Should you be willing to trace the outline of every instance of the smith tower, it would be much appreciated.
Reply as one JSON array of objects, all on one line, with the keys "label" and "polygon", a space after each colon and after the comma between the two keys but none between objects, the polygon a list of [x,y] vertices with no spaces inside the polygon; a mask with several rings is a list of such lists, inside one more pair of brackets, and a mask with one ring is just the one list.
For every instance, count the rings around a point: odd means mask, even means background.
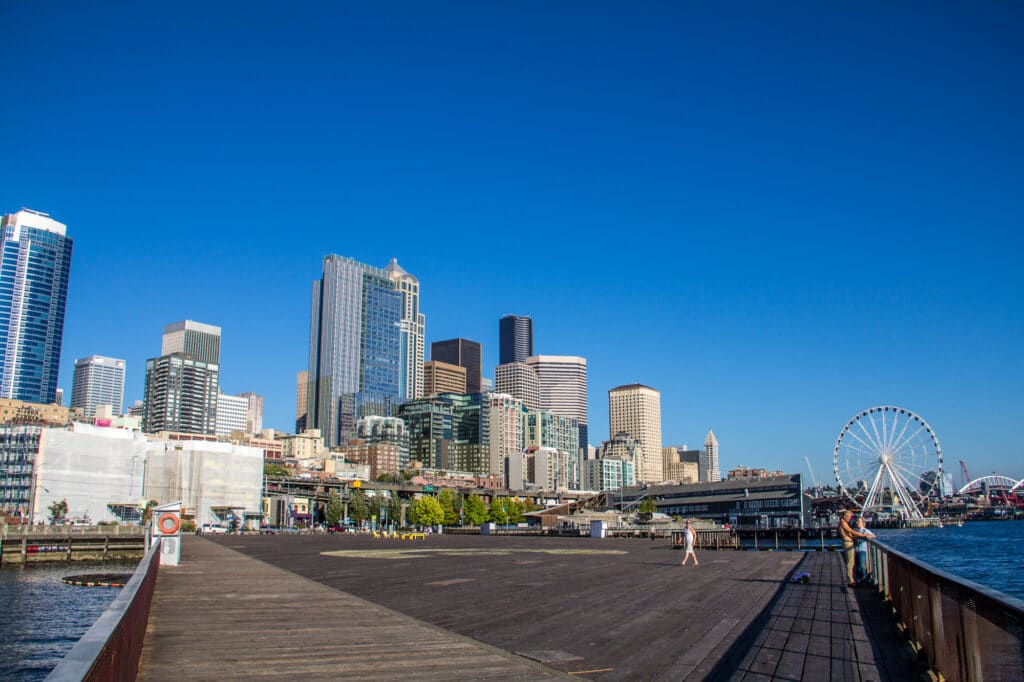
[{"label": "smith tower", "polygon": [[44,213],[23,209],[15,213],[4,216],[0,225],[3,240],[0,270],[0,397],[47,404],[55,402],[73,241],[66,234],[66,226],[54,220]]},{"label": "smith tower", "polygon": [[392,261],[389,267],[381,269],[338,255],[324,257],[323,277],[313,283],[312,299],[306,428],[320,429],[329,448],[346,443],[353,434],[358,419],[367,416],[391,416],[397,405],[422,393],[422,374],[425,318],[419,311],[419,281]]}]

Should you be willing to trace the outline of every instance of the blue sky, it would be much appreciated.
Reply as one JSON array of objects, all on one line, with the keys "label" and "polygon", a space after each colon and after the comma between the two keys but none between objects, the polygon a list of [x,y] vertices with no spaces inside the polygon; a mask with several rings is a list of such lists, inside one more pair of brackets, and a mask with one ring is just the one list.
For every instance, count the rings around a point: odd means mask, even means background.
[{"label": "blue sky", "polygon": [[69,394],[74,358],[96,353],[128,360],[127,403],[142,396],[145,359],[159,354],[162,325],[186,318],[223,326],[222,385],[226,392],[256,391],[266,396],[266,425],[288,430],[294,424],[295,376],[307,359],[310,286],[328,252],[383,266],[393,257],[421,280],[428,342],[462,335],[483,342],[486,374],[497,361],[497,319],[507,312],[534,316],[536,352],[588,357],[591,442],[607,438],[607,389],[636,380],[662,390],[664,442],[697,446],[711,426],[721,442],[722,468],[740,464],[806,471],[805,455],[820,479],[830,477],[832,447],[843,424],[862,408],[890,403],[917,411],[934,426],[957,481],[962,458],[975,476],[992,471],[1024,478],[1022,371],[1022,88],[1022,9],[1017,3],[736,4],[654,3],[294,3],[184,3],[139,7],[134,3],[2,3],[0,140],[0,213],[34,207],[66,223],[75,242],[60,383]]}]

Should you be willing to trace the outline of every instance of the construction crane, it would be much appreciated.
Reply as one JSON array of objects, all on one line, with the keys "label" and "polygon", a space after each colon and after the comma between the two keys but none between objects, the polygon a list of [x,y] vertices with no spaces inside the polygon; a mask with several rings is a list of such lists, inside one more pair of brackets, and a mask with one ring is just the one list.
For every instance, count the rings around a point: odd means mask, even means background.
[{"label": "construction crane", "polygon": [[814,473],[808,456],[805,456],[805,460],[807,464],[812,480],[814,484],[814,488],[820,490],[820,486],[818,481]]},{"label": "construction crane", "polygon": [[963,460],[959,460],[961,470],[962,480],[962,487],[964,487],[972,480],[969,475],[967,467]]}]

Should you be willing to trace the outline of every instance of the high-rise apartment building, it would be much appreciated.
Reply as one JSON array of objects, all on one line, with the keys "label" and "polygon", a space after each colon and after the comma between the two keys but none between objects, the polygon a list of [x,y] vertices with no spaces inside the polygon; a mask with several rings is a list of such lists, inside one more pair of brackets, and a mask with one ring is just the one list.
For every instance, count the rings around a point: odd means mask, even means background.
[{"label": "high-rise apartment building", "polygon": [[169,431],[197,434],[215,435],[216,429],[217,403],[219,391],[219,365],[200,361],[185,353],[173,353],[147,360],[144,397],[143,431],[149,433]]},{"label": "high-rise apartment building", "polygon": [[565,477],[559,479],[559,486],[571,489],[579,489],[579,465],[581,458],[578,438],[579,434],[578,423],[575,418],[559,415],[546,410],[531,410],[526,413],[524,421],[524,444],[528,450],[534,447],[553,448],[563,453],[568,473]]},{"label": "high-rise apartment building", "polygon": [[456,393],[463,394],[467,393],[467,387],[466,368],[457,365],[439,361],[432,360],[424,363],[424,396],[431,396],[443,393]]},{"label": "high-rise apartment building", "polygon": [[699,466],[698,461],[686,459],[685,450],[674,447],[666,447],[662,449],[663,465],[663,475],[666,480],[677,480],[681,483],[699,483]]},{"label": "high-rise apartment building", "polygon": [[458,338],[431,343],[431,361],[438,361],[462,367],[466,370],[466,393],[482,393],[481,381],[482,375],[482,347],[480,343],[462,338]]},{"label": "high-rise apartment building", "polygon": [[83,409],[84,415],[90,418],[94,416],[98,405],[111,405],[114,416],[122,413],[125,375],[125,360],[95,355],[75,360],[71,403],[71,407]]},{"label": "high-rise apartment building", "polygon": [[344,443],[351,437],[358,418],[370,415],[389,416],[398,404],[422,394],[422,376],[425,318],[419,311],[419,282],[392,260],[388,268],[380,269],[337,255],[327,255],[323,263],[323,276],[313,284],[306,428],[320,428],[328,448]]},{"label": "high-rise apartment building", "polygon": [[443,394],[407,402],[398,407],[398,414],[406,423],[409,436],[409,459],[421,462],[425,468],[453,470],[485,475],[489,474],[489,420],[487,416],[487,407],[481,394]]},{"label": "high-rise apartment building", "polygon": [[587,362],[585,358],[573,356],[536,355],[526,358],[526,364],[533,368],[538,378],[540,393],[540,408],[556,414],[576,419],[579,431],[578,438],[579,445],[582,449],[588,444],[587,415]]},{"label": "high-rise apartment building", "polygon": [[700,482],[714,482],[722,480],[719,463],[719,444],[712,430],[710,428],[704,443],[704,447],[700,454],[699,467]]},{"label": "high-rise apartment building", "polygon": [[527,316],[507,315],[501,318],[499,322],[499,364],[506,364],[516,362],[523,362],[529,357],[533,355],[533,329],[532,318]]},{"label": "high-rise apartment building", "polygon": [[164,327],[162,340],[161,355],[169,355],[173,353],[179,353],[191,356],[194,359],[205,363],[219,365],[219,358],[221,338],[221,327],[202,323],[190,320],[184,320]]},{"label": "high-rise apartment building", "polygon": [[44,213],[24,209],[4,216],[0,222],[3,242],[0,263],[0,397],[42,404],[54,403],[56,396],[73,240],[66,235],[66,226],[54,220]]},{"label": "high-rise apartment building", "polygon": [[540,409],[541,403],[541,397],[539,379],[533,367],[522,361],[498,365],[495,369],[495,392],[507,394],[520,401],[529,409]]},{"label": "high-rise apartment building", "polygon": [[660,392],[652,388],[639,384],[631,384],[617,387],[609,391],[609,418],[611,434],[627,433],[640,442],[641,448],[640,458],[635,464],[637,482],[655,483],[663,481],[660,402]]},{"label": "high-rise apartment building", "polygon": [[524,450],[524,417],[526,410],[522,402],[507,394],[491,393],[485,396],[488,405],[489,437],[489,473],[504,477],[506,458],[520,456]]}]

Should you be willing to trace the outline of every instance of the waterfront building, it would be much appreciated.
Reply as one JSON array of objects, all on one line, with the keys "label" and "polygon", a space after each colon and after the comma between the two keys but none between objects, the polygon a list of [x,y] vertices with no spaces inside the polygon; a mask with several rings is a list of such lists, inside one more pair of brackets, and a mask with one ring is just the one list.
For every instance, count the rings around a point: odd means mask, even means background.
[{"label": "waterfront building", "polygon": [[559,487],[567,489],[579,489],[579,427],[575,418],[563,416],[544,410],[531,410],[526,413],[524,421],[524,444],[527,449],[540,447],[553,448],[563,453],[566,465],[566,477],[558,480]]},{"label": "waterfront building", "polygon": [[149,433],[164,431],[214,435],[216,431],[217,401],[219,393],[219,365],[203,362],[180,352],[146,360],[143,430]]},{"label": "waterfront building", "polygon": [[349,462],[369,466],[369,480],[376,480],[381,474],[397,474],[403,469],[407,462],[407,453],[402,447],[390,442],[380,442],[376,443],[362,442],[358,439],[352,439],[348,445],[342,446],[339,451]]},{"label": "waterfront building", "polygon": [[419,286],[417,280],[399,267],[394,260],[388,268],[380,269],[337,255],[327,255],[323,263],[323,277],[313,283],[306,427],[320,429],[329,448],[345,443],[352,435],[358,418],[371,415],[390,416],[398,404],[422,394],[423,334],[425,318],[419,311]]},{"label": "waterfront building", "polygon": [[523,362],[529,357],[534,355],[533,350],[533,329],[532,320],[529,316],[505,315],[499,320],[499,364],[505,364]]},{"label": "waterfront building", "polygon": [[635,474],[632,459],[621,457],[610,456],[601,458],[588,459],[582,463],[582,472],[583,481],[581,486],[584,490],[599,491],[618,490],[624,487],[635,485]]},{"label": "waterfront building", "polygon": [[465,393],[481,393],[482,363],[482,348],[481,343],[461,338],[458,338],[431,343],[431,360],[462,367],[465,371],[465,389],[458,392]]},{"label": "waterfront building", "polygon": [[411,461],[421,462],[424,467],[448,470],[452,469],[470,472],[476,475],[488,475],[490,466],[489,454],[489,422],[485,414],[484,397],[480,394],[461,395],[447,393],[407,402],[400,406],[397,414],[405,421],[409,436],[409,456]]},{"label": "waterfront building", "polygon": [[6,215],[0,221],[3,243],[0,264],[0,398],[44,404],[55,403],[56,396],[73,240],[67,236],[65,225],[40,212],[23,209],[15,213]]},{"label": "waterfront building", "polygon": [[699,483],[699,451],[692,451],[692,455],[687,450],[674,447],[666,447],[662,449],[663,467],[663,475],[666,480],[674,480],[684,483]]},{"label": "waterfront building", "polygon": [[507,394],[491,393],[485,396],[488,406],[489,438],[489,473],[500,477],[504,476],[506,459],[511,456],[521,455],[525,448],[524,439],[524,418],[527,410],[522,402]]},{"label": "waterfront building", "polygon": [[296,414],[295,429],[296,433],[301,433],[306,430],[307,418],[307,402],[309,389],[308,370],[297,372],[296,405]]},{"label": "waterfront building", "polygon": [[627,507],[645,498],[653,499],[659,512],[667,515],[702,519],[722,524],[767,528],[809,526],[811,521],[810,497],[804,494],[801,476],[797,474],[761,479],[739,479],[696,484],[660,485],[623,490],[623,504]]},{"label": "waterfront building", "polygon": [[458,393],[463,394],[467,393],[467,386],[466,369],[461,366],[434,360],[424,363],[424,396],[431,396],[443,393]]},{"label": "waterfront building", "polygon": [[187,355],[198,361],[212,365],[220,365],[221,327],[202,323],[190,320],[183,321],[166,325],[163,331],[161,351],[162,356],[176,353]]},{"label": "waterfront building", "polygon": [[248,403],[246,414],[247,431],[254,434],[262,431],[263,413],[264,400],[263,396],[250,392],[238,393],[238,397],[247,399]]},{"label": "waterfront building", "polygon": [[560,415],[575,418],[578,424],[578,441],[581,447],[585,447],[588,442],[587,381],[587,362],[585,358],[574,356],[539,355],[528,357],[525,361],[537,374],[540,397],[540,408]]},{"label": "waterfront building", "polygon": [[643,483],[655,483],[663,480],[662,457],[660,399],[660,392],[650,387],[639,384],[630,384],[617,387],[609,391],[609,416],[610,430],[612,434],[624,433],[628,434],[638,441],[641,447],[638,460],[634,460],[637,481]]},{"label": "waterfront building", "polygon": [[541,409],[541,399],[539,379],[533,367],[522,361],[498,365],[495,369],[495,392],[507,394],[520,401],[529,409]]},{"label": "waterfront building", "polygon": [[119,416],[122,412],[125,375],[125,360],[93,355],[75,360],[71,403],[72,407],[81,408],[85,417],[95,417],[97,405],[110,405],[114,414]]},{"label": "waterfront building", "polygon": [[237,520],[248,526],[257,525],[262,515],[262,495],[264,452],[261,448],[242,444],[201,440],[157,440],[151,435],[146,447],[145,497],[163,503],[182,500],[185,516],[193,519],[197,526],[206,523],[227,523]]},{"label": "waterfront building", "polygon": [[248,411],[249,403],[248,398],[219,394],[217,400],[217,405],[215,421],[215,436],[227,436],[233,432],[252,433],[248,426]]},{"label": "waterfront building", "polygon": [[29,518],[33,501],[34,468],[39,449],[41,435],[46,426],[38,424],[8,424],[0,425],[0,510],[8,515]]},{"label": "waterfront building", "polygon": [[714,482],[722,480],[719,465],[719,445],[717,440],[711,429],[709,429],[701,454],[700,465],[700,482]]},{"label": "waterfront building", "polygon": [[727,472],[726,480],[746,480],[785,476],[785,473],[781,470],[769,471],[763,468],[751,468],[741,465]]}]

